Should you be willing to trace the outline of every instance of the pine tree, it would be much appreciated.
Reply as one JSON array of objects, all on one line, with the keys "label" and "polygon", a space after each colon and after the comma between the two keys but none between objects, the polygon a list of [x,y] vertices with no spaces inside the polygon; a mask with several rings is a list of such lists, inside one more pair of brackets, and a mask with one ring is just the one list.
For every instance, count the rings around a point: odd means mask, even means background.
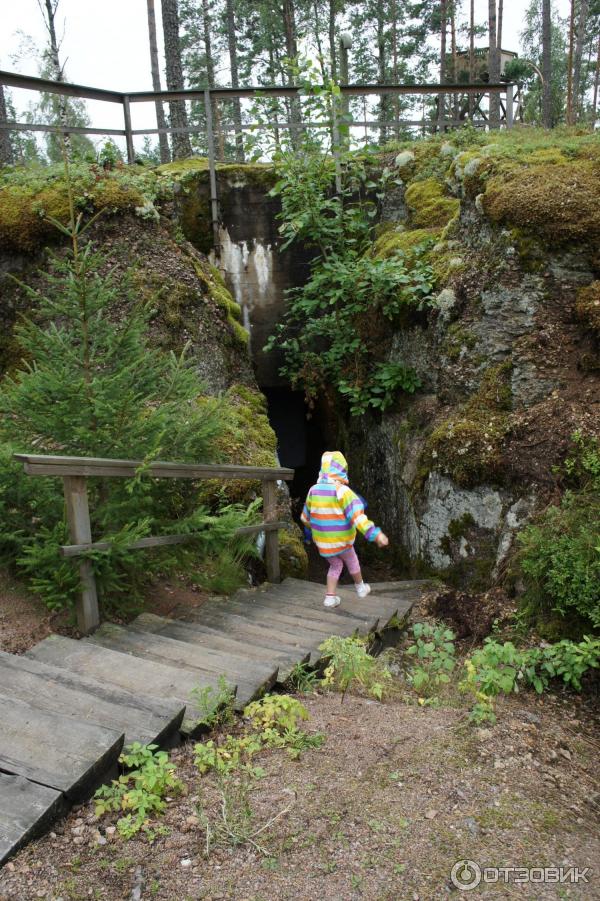
[{"label": "pine tree", "polygon": [[[149,45],[153,91],[157,92],[161,91],[160,71],[158,53],[155,8],[154,0],[147,0],[147,11],[149,38]],[[170,161],[170,153],[168,137],[165,131],[161,131],[158,136],[160,152],[160,159],[161,163],[166,163]],[[160,129],[166,129],[166,120],[162,101],[156,99],[155,103],[157,126]]]},{"label": "pine tree", "polygon": [[[489,0],[488,9],[488,34],[489,38],[488,45],[488,70],[489,82],[496,84],[500,81],[500,58],[498,53],[496,0]],[[500,98],[498,92],[490,92],[489,99],[489,124],[490,128],[498,128],[500,121]]]},{"label": "pine tree", "polygon": [[542,99],[542,121],[545,128],[551,128],[553,123],[552,118],[552,88],[551,84],[552,74],[552,34],[551,11],[551,0],[542,0],[542,74],[543,78]]},{"label": "pine tree", "polygon": [[[178,0],[162,0],[161,4],[166,66],[167,90],[178,91],[184,89],[184,82],[181,57]],[[169,102],[171,128],[186,129],[188,125],[188,121],[185,100],[174,100]],[[181,159],[191,156],[192,150],[189,135],[183,131],[172,133],[173,159]]]}]

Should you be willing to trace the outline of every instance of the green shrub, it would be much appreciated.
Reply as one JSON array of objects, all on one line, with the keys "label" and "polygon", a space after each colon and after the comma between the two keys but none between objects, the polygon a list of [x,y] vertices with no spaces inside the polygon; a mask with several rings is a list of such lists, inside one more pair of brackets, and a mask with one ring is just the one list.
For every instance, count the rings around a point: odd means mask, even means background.
[{"label": "green shrub", "polygon": [[366,639],[355,637],[345,637],[333,636],[322,643],[319,648],[327,662],[322,684],[342,693],[342,700],[348,690],[365,691],[381,701],[392,682],[392,675],[384,659],[371,656],[366,649]]},{"label": "green shrub", "polygon": [[419,694],[427,695],[432,693],[450,682],[450,675],[453,671],[455,666],[455,658],[454,633],[449,629],[443,626],[433,626],[427,623],[416,623],[411,629],[416,642],[407,648],[407,654],[415,658],[414,663],[408,674],[408,681]]},{"label": "green shrub", "polygon": [[566,468],[571,486],[565,493],[560,503],[549,507],[532,523],[519,534],[520,552],[520,563],[527,582],[525,601],[530,611],[546,616],[551,612],[566,620],[575,616],[590,624],[596,629],[600,629],[600,447],[597,439],[584,438],[580,433],[575,433],[573,454],[566,460]]}]

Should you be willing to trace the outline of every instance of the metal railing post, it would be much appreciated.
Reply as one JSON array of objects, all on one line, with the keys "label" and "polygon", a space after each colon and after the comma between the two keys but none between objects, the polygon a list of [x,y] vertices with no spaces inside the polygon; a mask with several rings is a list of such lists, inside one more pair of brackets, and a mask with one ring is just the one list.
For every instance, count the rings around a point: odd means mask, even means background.
[{"label": "metal railing post", "polygon": [[131,116],[130,103],[128,95],[123,95],[123,107],[127,155],[128,163],[133,163],[135,159],[135,153],[133,139]]},{"label": "metal railing post", "polygon": [[210,194],[211,215],[215,255],[220,253],[219,218],[219,206],[217,188],[216,161],[215,154],[212,107],[210,89],[205,89],[204,95],[206,122],[207,149],[209,168]]}]

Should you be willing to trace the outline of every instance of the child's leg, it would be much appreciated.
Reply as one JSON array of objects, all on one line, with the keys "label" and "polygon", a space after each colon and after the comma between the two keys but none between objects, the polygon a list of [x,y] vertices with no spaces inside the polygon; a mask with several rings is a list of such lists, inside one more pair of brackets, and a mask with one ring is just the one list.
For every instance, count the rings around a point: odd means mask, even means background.
[{"label": "child's leg", "polygon": [[349,572],[353,579],[357,593],[360,598],[364,598],[371,592],[371,588],[363,582],[360,564],[356,553],[353,547],[344,552],[341,556]]},{"label": "child's leg", "polygon": [[335,596],[337,586],[343,567],[343,555],[337,555],[329,559],[329,570],[327,576],[327,596]]}]

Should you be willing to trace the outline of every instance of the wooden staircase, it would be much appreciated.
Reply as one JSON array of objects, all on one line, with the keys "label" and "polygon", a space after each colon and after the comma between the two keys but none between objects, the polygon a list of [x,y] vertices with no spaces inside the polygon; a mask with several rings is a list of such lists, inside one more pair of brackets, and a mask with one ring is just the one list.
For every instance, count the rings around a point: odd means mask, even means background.
[{"label": "wooden staircase", "polygon": [[364,635],[385,629],[392,621],[404,619],[427,583],[417,582],[380,583],[366,600],[359,600],[352,589],[341,589],[342,606],[328,611],[322,606],[323,586],[288,578],[281,584],[240,591],[229,599],[213,599],[188,612],[185,620],[175,620],[144,613],[126,627],[105,623],[92,635],[79,641],[52,634],[21,657],[0,652],[0,865],[28,840],[44,831],[69,805],[89,797],[98,785],[114,777],[122,747],[135,741],[168,747],[197,733],[191,690],[218,684],[221,676],[235,689],[237,709],[286,678],[297,663],[317,664],[320,658],[319,644],[332,635]]}]

